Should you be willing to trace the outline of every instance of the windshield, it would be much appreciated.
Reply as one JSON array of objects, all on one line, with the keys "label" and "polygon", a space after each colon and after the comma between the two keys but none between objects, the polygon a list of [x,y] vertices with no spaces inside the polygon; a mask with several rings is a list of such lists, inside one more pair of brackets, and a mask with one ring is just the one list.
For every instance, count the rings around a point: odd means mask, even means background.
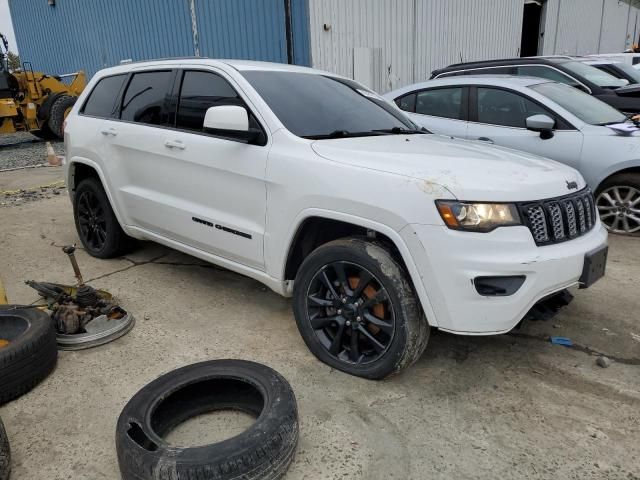
[{"label": "windshield", "polygon": [[618,79],[606,72],[600,70],[590,65],[575,61],[570,61],[568,62],[563,62],[562,66],[575,74],[580,76],[598,86],[604,88],[617,88],[627,84],[625,80]]},{"label": "windshield", "polygon": [[243,75],[260,95],[287,129],[297,136],[312,139],[376,135],[397,133],[418,128],[410,120],[383,99],[355,82],[323,75],[294,72],[272,71],[243,71]]},{"label": "windshield", "polygon": [[623,122],[627,120],[626,116],[614,108],[592,96],[572,87],[563,84],[550,82],[533,85],[530,88],[543,95],[567,110],[586,123],[594,125],[603,125]]},{"label": "windshield", "polygon": [[630,65],[623,63],[615,63],[616,68],[622,71],[628,78],[632,79],[632,83],[640,83],[640,71]]}]

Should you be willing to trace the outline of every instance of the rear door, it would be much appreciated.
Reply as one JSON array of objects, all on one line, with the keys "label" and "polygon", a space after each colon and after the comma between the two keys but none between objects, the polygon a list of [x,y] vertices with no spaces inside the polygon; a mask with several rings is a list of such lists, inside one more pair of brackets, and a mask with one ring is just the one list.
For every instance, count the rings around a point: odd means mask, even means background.
[{"label": "rear door", "polygon": [[[500,88],[479,86],[471,88],[470,95],[470,119],[467,132],[468,138],[520,150],[556,160],[576,168],[579,168],[583,140],[583,136],[581,132],[575,129],[555,113],[532,99],[518,92]],[[526,118],[539,114],[544,114],[555,120],[556,124],[553,137],[549,139],[542,139],[539,132],[529,131],[526,127]]]},{"label": "rear door", "polygon": [[117,198],[116,202],[122,206],[121,211],[126,224],[170,237],[171,223],[165,214],[166,208],[172,200],[166,188],[171,179],[167,177],[167,169],[176,167],[164,144],[165,130],[170,124],[171,120],[168,107],[176,71],[171,69],[159,70],[136,71],[129,75],[125,89],[120,102],[119,118],[106,120],[100,131],[105,145],[105,157],[108,162],[109,175],[114,183],[112,190]]},{"label": "rear door", "polygon": [[467,130],[468,88],[460,86],[447,86],[415,91],[396,99],[395,103],[417,124],[436,134],[450,135],[454,137],[465,138]]}]

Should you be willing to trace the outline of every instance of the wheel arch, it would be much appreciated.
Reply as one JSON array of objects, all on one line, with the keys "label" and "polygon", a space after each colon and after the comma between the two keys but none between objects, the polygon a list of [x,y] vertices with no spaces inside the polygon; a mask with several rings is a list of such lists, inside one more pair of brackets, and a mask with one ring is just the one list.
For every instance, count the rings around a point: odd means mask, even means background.
[{"label": "wheel arch", "polygon": [[96,162],[86,158],[73,158],[69,163],[67,169],[66,182],[70,198],[73,204],[76,189],[79,183],[84,179],[92,177],[99,180],[106,194],[112,209],[121,227],[127,234],[131,236],[121,215],[102,170]]},{"label": "wheel arch", "polygon": [[286,286],[287,293],[291,293],[295,276],[300,266],[308,254],[316,248],[331,241],[350,236],[365,236],[381,243],[389,247],[391,254],[406,272],[409,277],[412,286],[418,297],[431,326],[438,326],[434,311],[409,248],[398,231],[387,225],[372,221],[364,218],[338,212],[316,209],[311,209],[298,216],[292,228],[283,258],[282,277]]},{"label": "wheel arch", "polygon": [[597,183],[597,185],[594,190],[594,194],[600,191],[602,184],[614,176],[622,174],[640,174],[640,159],[629,162],[625,162],[623,169],[618,167],[610,169],[603,174]]}]

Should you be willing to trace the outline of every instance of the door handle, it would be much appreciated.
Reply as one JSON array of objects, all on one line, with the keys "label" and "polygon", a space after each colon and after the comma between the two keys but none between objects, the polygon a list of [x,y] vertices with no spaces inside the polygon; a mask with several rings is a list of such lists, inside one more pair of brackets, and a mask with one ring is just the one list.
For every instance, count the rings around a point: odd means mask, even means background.
[{"label": "door handle", "polygon": [[102,129],[101,132],[103,135],[108,136],[116,136],[118,132],[117,131],[115,128],[108,128],[106,129]]},{"label": "door handle", "polygon": [[165,146],[168,148],[182,150],[186,149],[186,145],[182,142],[178,140],[174,141],[168,140],[166,141],[165,142]]},{"label": "door handle", "polygon": [[480,137],[476,140],[480,141],[485,142],[489,144],[494,144],[494,141],[491,139],[487,137]]}]

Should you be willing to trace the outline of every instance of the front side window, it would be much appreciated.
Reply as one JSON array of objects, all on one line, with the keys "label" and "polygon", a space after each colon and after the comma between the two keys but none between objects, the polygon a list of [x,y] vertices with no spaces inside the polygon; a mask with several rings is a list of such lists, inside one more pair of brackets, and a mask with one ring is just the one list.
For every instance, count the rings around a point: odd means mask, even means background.
[{"label": "front side window", "polygon": [[295,72],[249,70],[241,72],[287,129],[295,135],[309,139],[330,138],[341,136],[365,136],[386,134],[379,130],[406,129],[416,129],[415,125],[400,112],[382,98],[353,81],[323,75]]},{"label": "front side window", "polygon": [[82,113],[86,115],[104,118],[113,118],[117,116],[117,105],[116,101],[126,78],[125,74],[102,78],[96,85],[90,95],[83,108]]},{"label": "front side window", "polygon": [[208,108],[216,106],[233,105],[244,106],[244,103],[235,90],[226,80],[214,73],[199,71],[185,71],[183,78],[180,93],[177,115],[177,128],[202,132],[205,115]]},{"label": "front side window", "polygon": [[477,108],[478,122],[488,124],[520,128],[526,128],[526,119],[531,116],[539,114],[547,115],[553,117],[548,111],[532,101],[518,94],[504,90],[498,89],[477,87]]},{"label": "front side window", "polygon": [[437,89],[421,91],[417,94],[416,105],[416,113],[420,114],[453,119],[462,119],[462,88],[441,88]]},{"label": "front side window", "polygon": [[169,71],[154,71],[134,74],[126,90],[122,104],[121,115],[122,120],[153,125],[164,125],[168,124],[168,117],[165,106],[165,103],[171,89],[171,81],[173,78],[173,72]]},{"label": "front side window", "polygon": [[568,111],[586,123],[594,125],[603,125],[623,122],[626,121],[626,116],[614,108],[596,98],[581,91],[561,84],[553,83],[542,83],[529,88],[548,98]]},{"label": "front side window", "polygon": [[520,76],[528,76],[542,78],[574,86],[578,85],[576,80],[559,71],[549,67],[541,65],[533,65],[529,66],[517,66],[517,74]]}]

